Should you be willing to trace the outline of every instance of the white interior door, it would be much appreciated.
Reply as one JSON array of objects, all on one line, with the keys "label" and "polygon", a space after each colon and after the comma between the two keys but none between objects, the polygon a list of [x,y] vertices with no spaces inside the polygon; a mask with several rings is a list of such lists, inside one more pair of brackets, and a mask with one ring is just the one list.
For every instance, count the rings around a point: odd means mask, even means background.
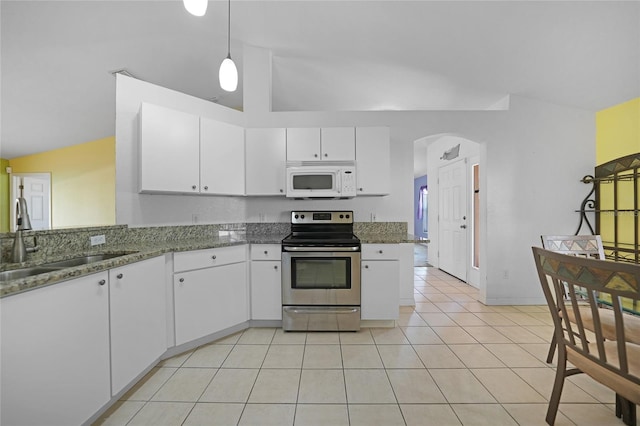
[{"label": "white interior door", "polygon": [[28,213],[33,230],[46,230],[51,228],[50,174],[46,173],[31,174],[27,173],[16,173],[12,174],[11,215],[11,230],[14,231],[16,227],[16,217],[15,204],[16,200],[20,195],[20,185],[23,184],[23,196],[26,200]]},{"label": "white interior door", "polygon": [[466,158],[442,167],[438,170],[439,187],[439,209],[438,230],[439,252],[439,268],[444,271],[466,282],[467,278],[467,203],[468,186]]}]

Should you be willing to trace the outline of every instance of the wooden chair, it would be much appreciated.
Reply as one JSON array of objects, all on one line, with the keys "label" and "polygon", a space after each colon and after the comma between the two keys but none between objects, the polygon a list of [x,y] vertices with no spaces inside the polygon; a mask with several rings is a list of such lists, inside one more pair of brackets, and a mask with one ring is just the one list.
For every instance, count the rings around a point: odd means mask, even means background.
[{"label": "wooden chair", "polygon": [[[604,259],[605,257],[602,241],[600,235],[564,235],[554,236],[542,235],[541,237],[543,248],[559,253],[589,258]],[[615,323],[613,314],[610,309],[606,309],[601,312],[601,320],[603,324],[603,330],[605,338],[609,340],[615,340],[614,323]],[[628,341],[638,344],[640,344],[640,317],[633,317],[629,319],[625,325],[627,329],[625,334]],[[593,325],[591,315],[588,309],[584,308],[582,311],[582,317],[583,323],[588,330],[593,330]],[[557,344],[554,337],[552,338],[546,362],[551,364]],[[600,305],[611,305],[606,297],[599,297]],[[573,313],[570,310],[568,313],[570,321],[574,321]],[[635,309],[635,303],[632,303],[631,308]],[[567,295],[565,292],[565,299]]]},{"label": "wooden chair", "polygon": [[[623,312],[622,299],[640,300],[640,265],[577,257],[533,247],[533,254],[540,281],[555,326],[555,338],[558,345],[558,362],[555,380],[546,418],[547,424],[554,425],[565,377],[582,372],[616,392],[616,414],[628,425],[635,425],[635,404],[640,403],[640,345],[630,342],[626,335],[630,325],[625,324],[632,315]],[[614,339],[606,338],[602,313],[609,310],[613,317]],[[598,299],[607,294],[611,301],[611,309],[600,308]],[[585,312],[590,312],[592,329],[589,331],[584,320]],[[577,368],[567,369],[567,362]],[[570,321],[563,321],[562,318],[574,318]],[[566,290],[568,294],[568,301],[564,296]]]}]

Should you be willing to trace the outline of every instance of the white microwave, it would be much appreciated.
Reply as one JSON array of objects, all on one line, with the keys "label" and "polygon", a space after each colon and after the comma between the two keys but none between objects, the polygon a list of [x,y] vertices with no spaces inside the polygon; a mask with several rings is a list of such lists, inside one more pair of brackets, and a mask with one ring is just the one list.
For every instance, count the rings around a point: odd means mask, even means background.
[{"label": "white microwave", "polygon": [[310,165],[287,165],[286,172],[286,197],[293,198],[350,198],[356,196],[356,171],[355,164],[351,163],[347,164],[320,164],[314,163]]}]

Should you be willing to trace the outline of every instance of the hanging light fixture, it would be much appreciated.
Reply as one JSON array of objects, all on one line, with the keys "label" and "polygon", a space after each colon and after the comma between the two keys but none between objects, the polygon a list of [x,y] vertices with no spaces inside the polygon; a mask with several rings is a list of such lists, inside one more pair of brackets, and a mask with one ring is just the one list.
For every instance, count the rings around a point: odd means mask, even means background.
[{"label": "hanging light fixture", "polygon": [[204,16],[206,12],[208,4],[208,0],[183,0],[184,8],[190,13],[195,16]]},{"label": "hanging light fixture", "polygon": [[219,71],[219,80],[221,88],[226,91],[231,92],[235,91],[237,87],[238,81],[238,72],[235,64],[231,58],[230,51],[230,0],[228,2],[228,54],[226,58],[222,61]]}]

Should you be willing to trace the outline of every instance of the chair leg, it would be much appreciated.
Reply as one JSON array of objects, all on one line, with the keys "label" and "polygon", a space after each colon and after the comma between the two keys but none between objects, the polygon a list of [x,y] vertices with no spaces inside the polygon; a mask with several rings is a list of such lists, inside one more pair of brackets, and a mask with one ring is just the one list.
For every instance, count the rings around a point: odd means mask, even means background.
[{"label": "chair leg", "polygon": [[552,394],[550,398],[546,418],[546,422],[550,425],[554,425],[558,409],[565,378],[566,366],[567,362],[565,349],[563,348],[558,351],[558,361]]},{"label": "chair leg", "polygon": [[616,395],[616,416],[622,419],[625,425],[632,426],[636,426],[636,408],[635,404],[617,394]]},{"label": "chair leg", "polygon": [[551,364],[554,356],[557,345],[555,333],[552,337],[546,361],[546,363]]}]

